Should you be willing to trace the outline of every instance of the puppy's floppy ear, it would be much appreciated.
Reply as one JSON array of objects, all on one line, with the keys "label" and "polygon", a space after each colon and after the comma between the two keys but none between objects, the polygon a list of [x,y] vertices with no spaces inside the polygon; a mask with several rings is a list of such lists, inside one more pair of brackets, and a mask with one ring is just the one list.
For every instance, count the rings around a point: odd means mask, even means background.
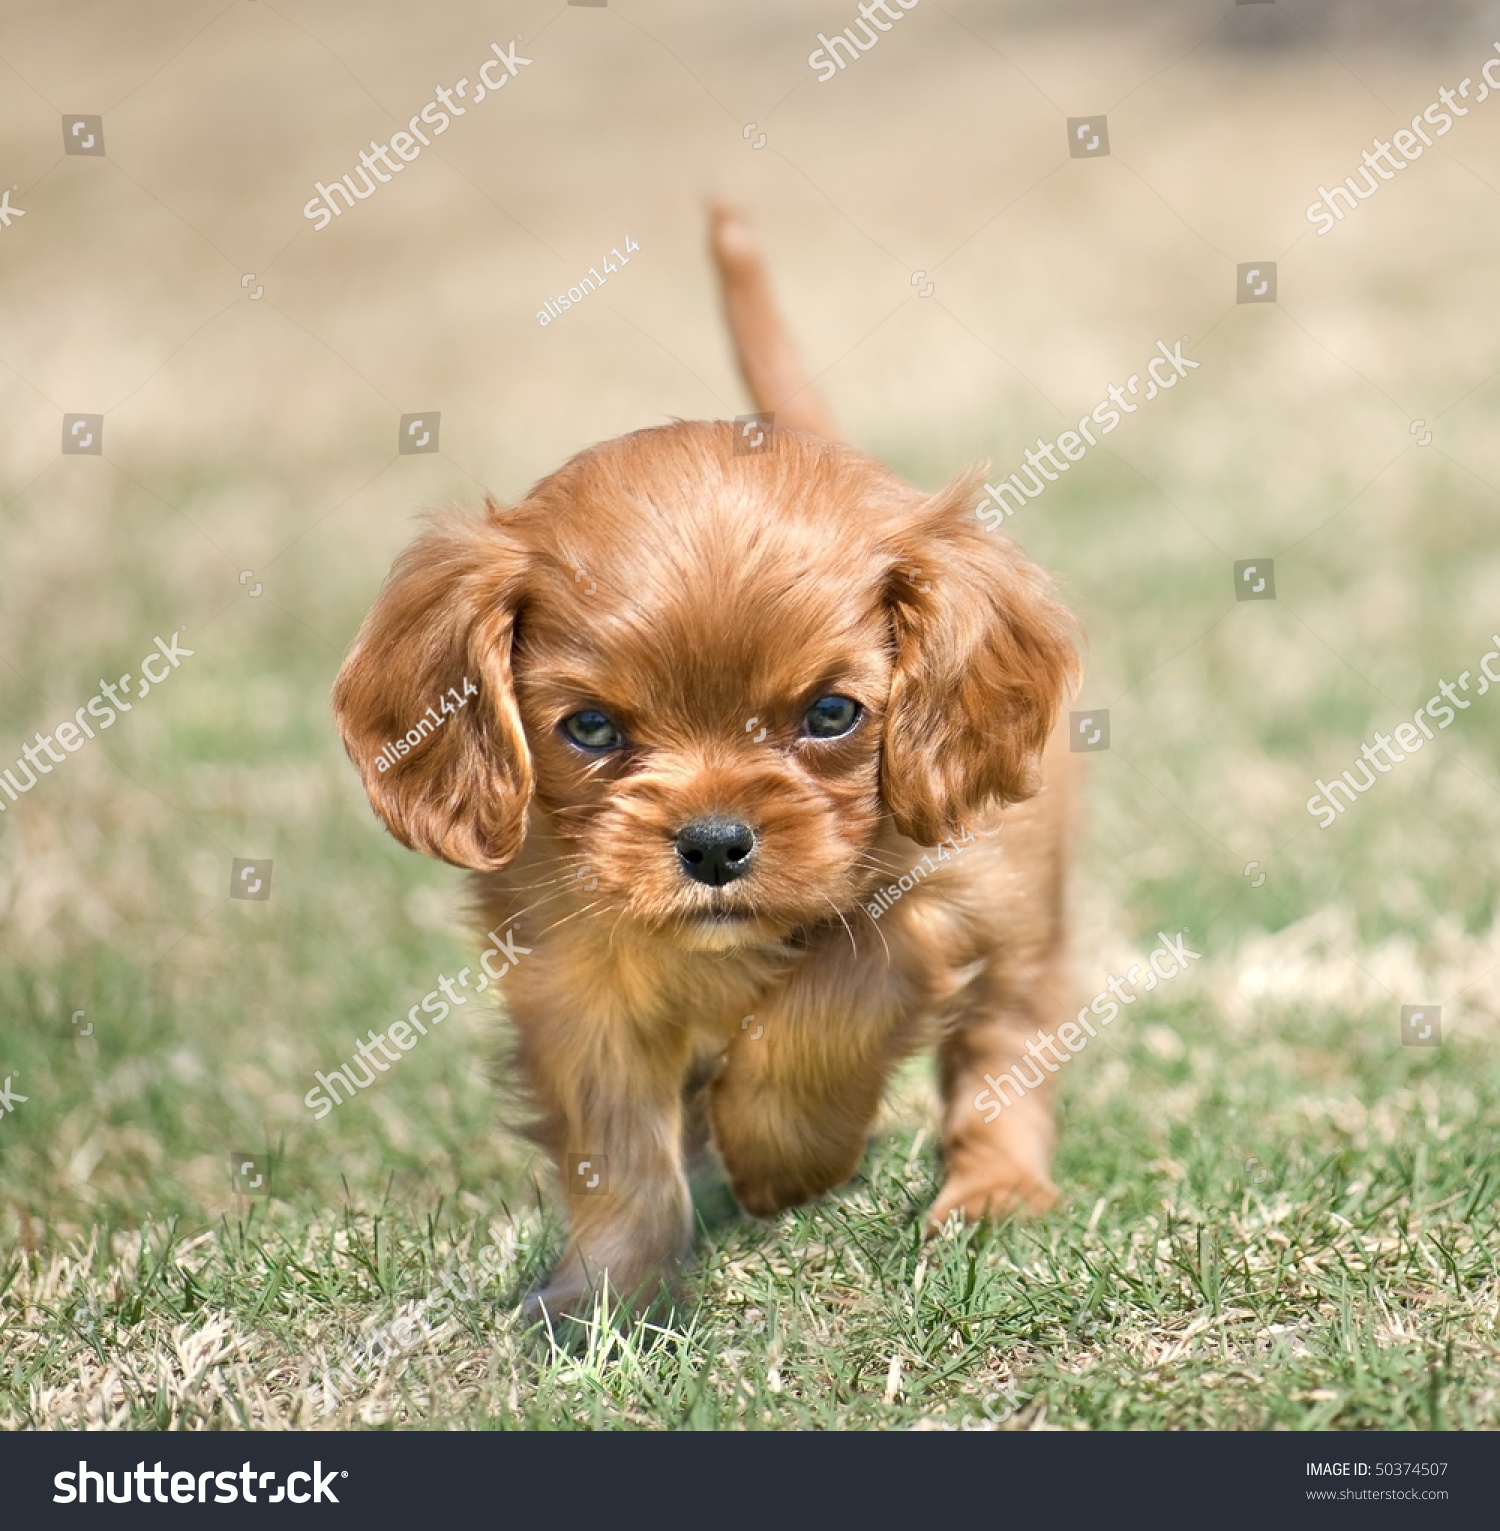
[{"label": "puppy's floppy ear", "polygon": [[983,530],[974,512],[983,475],[968,473],[923,505],[897,543],[888,592],[896,647],[896,663],[885,725],[882,786],[885,802],[900,832],[922,844],[937,844],[985,806],[1023,800],[1038,790],[1037,764],[1062,700],[1079,672],[1071,617],[1051,596],[1048,578],[1007,536]]},{"label": "puppy's floppy ear", "polygon": [[[452,519],[437,525],[401,554],[342,667],[333,690],[334,715],[347,751],[359,770],[372,805],[395,837],[412,848],[471,870],[496,870],[514,857],[522,845],[535,778],[514,695],[511,664],[512,640],[525,563],[524,552],[503,534],[493,501],[485,520]],[[442,699],[450,686],[465,703],[445,712]],[[393,747],[416,730],[422,736],[402,755]],[[465,679],[479,690],[466,696]]]}]

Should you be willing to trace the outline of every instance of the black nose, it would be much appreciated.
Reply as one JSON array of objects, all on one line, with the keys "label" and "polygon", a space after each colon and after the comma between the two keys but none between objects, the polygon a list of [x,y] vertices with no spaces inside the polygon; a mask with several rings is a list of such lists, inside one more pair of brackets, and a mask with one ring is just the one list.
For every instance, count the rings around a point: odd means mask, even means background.
[{"label": "black nose", "polygon": [[743,823],[723,818],[710,817],[695,820],[679,832],[675,842],[679,860],[686,874],[694,880],[716,887],[734,881],[749,871],[755,840],[754,832]]}]

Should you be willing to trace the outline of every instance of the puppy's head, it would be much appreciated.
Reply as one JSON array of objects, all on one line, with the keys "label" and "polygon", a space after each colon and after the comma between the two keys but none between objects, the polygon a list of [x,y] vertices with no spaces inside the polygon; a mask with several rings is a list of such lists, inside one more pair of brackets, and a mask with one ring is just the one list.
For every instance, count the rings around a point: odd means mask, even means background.
[{"label": "puppy's head", "polygon": [[782,431],[769,454],[735,455],[730,425],[680,424],[613,440],[576,457],[511,510],[491,503],[483,520],[441,523],[402,556],[343,667],[334,692],[335,717],[377,812],[403,843],[459,865],[493,872],[517,857],[530,825],[558,855],[541,876],[586,868],[576,900],[703,950],[769,941],[850,908],[883,877],[873,848],[886,816],[917,842],[932,845],[989,805],[1022,799],[1036,789],[1035,766],[1075,664],[1067,617],[1023,552],[977,525],[971,478],[928,498],[856,450]]}]

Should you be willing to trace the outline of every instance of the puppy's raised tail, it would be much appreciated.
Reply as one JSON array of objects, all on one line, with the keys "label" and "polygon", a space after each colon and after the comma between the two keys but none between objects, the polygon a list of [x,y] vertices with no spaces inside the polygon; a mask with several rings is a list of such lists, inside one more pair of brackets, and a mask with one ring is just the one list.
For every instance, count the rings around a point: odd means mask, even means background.
[{"label": "puppy's raised tail", "polygon": [[714,207],[711,216],[711,249],[719,272],[726,315],[740,368],[757,410],[774,412],[776,424],[838,441],[840,433],[805,368],[774,303],[763,260],[742,216],[723,205]]}]

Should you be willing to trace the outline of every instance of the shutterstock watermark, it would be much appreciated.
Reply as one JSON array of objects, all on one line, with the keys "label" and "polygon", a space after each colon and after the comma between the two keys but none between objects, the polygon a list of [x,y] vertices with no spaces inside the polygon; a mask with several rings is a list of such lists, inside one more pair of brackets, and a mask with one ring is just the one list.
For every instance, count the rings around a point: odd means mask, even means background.
[{"label": "shutterstock watermark", "polygon": [[[79,1459],[77,1468],[55,1473],[53,1502],[61,1504],[89,1504],[91,1488],[94,1503],[131,1504],[203,1503],[230,1504],[240,1500],[246,1503],[341,1503],[331,1485],[349,1476],[348,1470],[332,1469],[325,1472],[320,1459],[313,1462],[310,1470],[291,1471],[283,1483],[277,1483],[278,1470],[258,1471],[248,1459],[239,1468],[223,1470],[171,1470],[158,1459],[149,1469],[143,1460],[118,1472],[120,1493],[116,1493],[116,1470],[90,1469],[86,1458]],[[215,1490],[212,1499],[208,1498],[210,1486]]]},{"label": "shutterstock watermark", "polygon": [[[1100,1026],[1107,1026],[1120,1014],[1122,1006],[1135,1003],[1140,995],[1126,990],[1140,982],[1141,965],[1133,964],[1122,979],[1110,974],[1105,987],[1078,1012],[1076,1021],[1062,1022],[1055,1036],[1041,1029],[1025,1045],[1030,1061],[1029,1077],[1022,1074],[1023,1064],[1020,1060],[998,1076],[983,1075],[988,1088],[976,1094],[973,1104],[987,1123],[995,1120],[1003,1109],[1043,1084],[1043,1069],[1053,1075],[1098,1034],[1089,1017],[1097,1017]],[[1182,940],[1189,932],[1185,929],[1173,937],[1157,932],[1162,945],[1152,951],[1147,959],[1150,974],[1139,992],[1146,993],[1178,975],[1203,954],[1190,950]]]},{"label": "shutterstock watermark", "polygon": [[[1378,774],[1385,775],[1436,737],[1428,720],[1444,730],[1454,722],[1458,712],[1474,705],[1458,693],[1468,693],[1472,671],[1464,670],[1454,684],[1441,679],[1436,693],[1414,712],[1412,721],[1396,725],[1389,736],[1377,729],[1370,742],[1361,744],[1361,758],[1354,763],[1361,779],[1348,769],[1331,783],[1316,779],[1316,792],[1307,801],[1306,810],[1319,820],[1319,829],[1327,829],[1375,783]],[[1491,662],[1500,660],[1500,632],[1490,635],[1495,648],[1481,656],[1475,698],[1484,696],[1492,684],[1500,685],[1500,671],[1492,671]],[[1340,802],[1337,793],[1342,793],[1348,802]]]},{"label": "shutterstock watermark", "polygon": [[[369,198],[379,185],[388,183],[452,124],[453,119],[465,115],[470,108],[457,104],[468,97],[469,77],[463,77],[452,88],[436,86],[434,99],[411,117],[406,130],[393,133],[388,144],[371,139],[370,149],[359,151],[356,170],[331,183],[315,182],[316,195],[305,204],[303,214],[319,232],[361,200]],[[517,37],[504,49],[497,43],[489,44],[493,57],[485,59],[477,71],[477,81],[470,106],[476,106],[495,93],[533,61],[516,53]],[[419,122],[431,129],[431,138],[422,131]],[[358,174],[363,189],[356,185],[353,176]],[[347,207],[338,206],[341,198]]]},{"label": "shutterstock watermark", "polygon": [[859,3],[858,9],[863,42],[852,25],[831,39],[822,33],[818,34],[819,47],[810,54],[807,63],[818,72],[818,83],[825,83],[876,45],[882,34],[891,32],[893,23],[904,19],[904,13],[914,9],[920,0],[895,0],[894,6],[887,0],[873,0],[873,3]]},{"label": "shutterstock watermark", "polygon": [[[985,482],[985,495],[976,508],[976,514],[987,530],[993,530],[1007,518],[1039,495],[1103,438],[1119,427],[1125,414],[1136,412],[1141,406],[1129,399],[1139,394],[1140,374],[1132,374],[1123,385],[1109,384],[1105,399],[1079,420],[1077,430],[1063,431],[1054,443],[1039,437],[1036,447],[1025,452],[1027,481],[1023,482],[1019,470],[997,485]],[[1146,367],[1148,377],[1143,402],[1150,402],[1202,364],[1185,357],[1181,349],[1188,339],[1185,335],[1170,348],[1162,340],[1155,343],[1160,354],[1151,358]],[[1090,428],[1091,422],[1100,426],[1098,439]]]},{"label": "shutterstock watermark", "polygon": [[29,1097],[19,1094],[13,1085],[16,1075],[13,1071],[5,1077],[4,1084],[0,1088],[0,1119],[15,1112],[17,1105],[28,1101]]},{"label": "shutterstock watermark", "polygon": [[[49,734],[35,733],[35,743],[24,745],[13,770],[26,774],[24,784],[8,768],[0,773],[0,789],[13,803],[37,784],[40,775],[48,775],[71,754],[77,753],[87,740],[97,736],[86,717],[92,717],[101,732],[114,725],[120,714],[133,710],[135,703],[123,699],[131,694],[132,672],[127,672],[112,684],[100,679],[100,692],[75,711],[71,720],[57,724]],[[159,637],[153,639],[157,652],[148,653],[139,663],[139,684],[134,694],[137,702],[145,698],[153,687],[163,684],[186,657],[192,657],[195,651],[179,646],[178,628],[167,641]],[[170,666],[157,673],[151,666],[168,660]],[[54,749],[54,741],[62,746],[63,754]],[[7,804],[0,799],[0,813],[5,811]]]},{"label": "shutterstock watermark", "polygon": [[[1340,200],[1352,211],[1414,162],[1455,126],[1455,118],[1467,116],[1472,108],[1459,105],[1460,99],[1469,99],[1469,87],[1474,83],[1472,75],[1461,80],[1456,91],[1445,86],[1438,93],[1437,99],[1411,119],[1411,127],[1399,129],[1387,140],[1375,139],[1373,149],[1363,151],[1363,170],[1331,189],[1320,185],[1318,197],[1306,209],[1307,220],[1315,225],[1321,238],[1347,216]],[[1487,58],[1480,71],[1481,82],[1472,104],[1481,105],[1493,91],[1500,92],[1500,57]],[[1435,130],[1430,137],[1423,124]],[[1500,56],[1500,41],[1493,48]]]},{"label": "shutterstock watermark", "polygon": [[[338,1091],[341,1085],[349,1098],[374,1084],[377,1074],[388,1073],[391,1064],[399,1062],[429,1032],[418,1011],[427,1016],[435,1028],[471,996],[457,992],[468,988],[471,969],[465,966],[454,980],[441,974],[436,987],[411,1007],[406,1019],[393,1022],[384,1032],[367,1031],[367,1040],[356,1040],[354,1058],[327,1072],[315,1071],[316,1086],[303,1097],[306,1108],[314,1112],[314,1120],[321,1120],[345,1100]],[[500,980],[533,949],[518,945],[513,926],[503,938],[494,930],[487,933],[489,944],[478,959],[482,971],[474,992],[483,993],[492,981]],[[507,960],[496,969],[489,966],[492,958],[502,954]],[[387,1043],[387,1036],[395,1045],[395,1052]]]},{"label": "shutterstock watermark", "polygon": [[[410,1311],[365,1334],[358,1343],[318,1378],[322,1414],[328,1414],[343,1395],[357,1396],[369,1389],[375,1375],[423,1340],[435,1337],[451,1317],[458,1299],[477,1301],[476,1284],[467,1270],[447,1272],[436,1289]],[[515,1229],[506,1229],[504,1239],[485,1245],[476,1258],[482,1281],[490,1281],[514,1257],[519,1241]]]}]

